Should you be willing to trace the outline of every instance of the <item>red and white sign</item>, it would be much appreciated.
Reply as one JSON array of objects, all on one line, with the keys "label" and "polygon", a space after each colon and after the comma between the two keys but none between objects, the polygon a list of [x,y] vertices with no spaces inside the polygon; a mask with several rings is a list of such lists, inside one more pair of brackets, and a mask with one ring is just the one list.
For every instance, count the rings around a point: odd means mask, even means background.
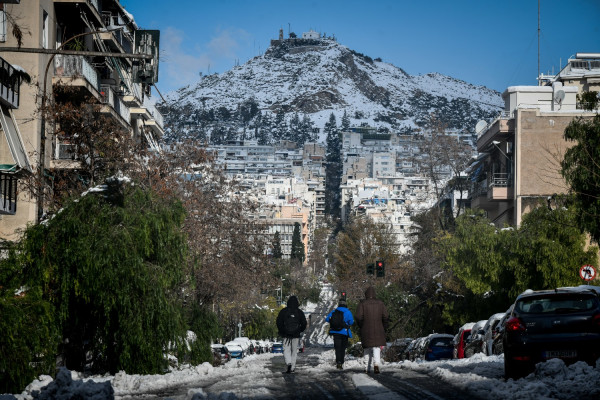
[{"label": "red and white sign", "polygon": [[584,280],[589,281],[593,280],[596,276],[596,269],[591,265],[583,265],[580,270],[579,273],[580,277]]}]

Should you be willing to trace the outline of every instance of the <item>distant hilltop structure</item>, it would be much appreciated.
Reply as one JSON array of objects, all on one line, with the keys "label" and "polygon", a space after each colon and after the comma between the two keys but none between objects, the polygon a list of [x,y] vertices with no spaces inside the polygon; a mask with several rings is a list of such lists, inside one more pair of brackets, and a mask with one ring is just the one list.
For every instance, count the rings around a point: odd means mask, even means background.
[{"label": "distant hilltop structure", "polygon": [[311,29],[307,32],[302,33],[301,39],[297,37],[296,33],[290,31],[286,40],[284,36],[283,28],[280,28],[279,33],[278,39],[271,39],[271,46],[277,46],[283,43],[288,42],[295,42],[297,45],[303,41],[324,40],[329,40],[336,41],[335,36],[327,37],[325,34],[321,35],[322,34]]}]

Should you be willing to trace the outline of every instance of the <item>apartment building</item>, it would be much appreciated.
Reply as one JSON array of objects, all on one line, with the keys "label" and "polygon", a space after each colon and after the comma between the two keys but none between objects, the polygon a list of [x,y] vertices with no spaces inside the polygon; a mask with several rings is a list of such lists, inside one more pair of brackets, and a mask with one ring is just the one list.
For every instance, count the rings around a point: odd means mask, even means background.
[{"label": "apartment building", "polygon": [[[33,171],[42,167],[49,172],[60,170],[74,170],[81,162],[73,159],[72,144],[55,132],[39,113],[43,99],[52,97],[58,86],[71,88],[69,96],[94,98],[102,105],[101,112],[122,126],[140,144],[158,151],[157,140],[163,133],[163,116],[146,102],[151,93],[151,87],[158,79],[159,32],[154,30],[140,30],[130,12],[125,11],[119,0],[15,0],[1,3],[0,51],[4,60],[24,71],[35,80],[29,85],[21,85],[19,108],[13,110],[15,122]],[[43,197],[30,193],[21,185],[18,192],[15,208],[8,214],[0,214],[0,237],[13,240],[18,238],[18,231],[30,223],[38,222],[45,211]],[[23,35],[23,43],[19,47],[4,14],[14,16],[21,27],[31,34]],[[56,101],[69,100],[62,97]]]},{"label": "apartment building", "polygon": [[504,111],[491,123],[481,127],[477,141],[478,158],[471,167],[472,186],[470,196],[472,207],[485,210],[492,221],[499,227],[504,225],[519,226],[523,215],[552,195],[566,192],[568,188],[560,173],[560,160],[570,144],[563,139],[564,130],[575,117],[592,118],[598,111],[588,112],[577,102],[577,94],[583,91],[600,91],[600,54],[580,53],[575,58],[569,59],[567,65],[554,77],[545,79],[545,86],[509,86],[502,95],[505,102]]}]

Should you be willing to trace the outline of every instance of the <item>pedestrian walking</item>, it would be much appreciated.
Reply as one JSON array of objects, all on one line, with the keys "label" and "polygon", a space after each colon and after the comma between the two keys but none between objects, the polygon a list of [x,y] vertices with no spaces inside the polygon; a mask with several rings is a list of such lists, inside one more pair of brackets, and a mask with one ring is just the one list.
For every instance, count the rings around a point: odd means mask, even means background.
[{"label": "pedestrian walking", "polygon": [[385,334],[389,321],[389,315],[384,303],[375,297],[375,289],[370,285],[365,292],[365,298],[359,304],[356,313],[356,320],[360,330],[360,334],[362,345],[364,350],[364,354],[368,356],[367,369],[368,374],[371,369],[371,364],[373,364],[374,373],[378,374],[380,372],[379,368],[381,356],[381,347],[386,345]]},{"label": "pedestrian walking", "polygon": [[354,324],[354,319],[351,312],[347,307],[346,299],[340,299],[337,307],[326,316],[326,320],[330,325],[329,334],[333,336],[336,361],[336,365],[337,369],[343,369],[345,354],[348,341],[352,336],[350,326]]},{"label": "pedestrian walking", "polygon": [[287,302],[286,307],[281,310],[277,316],[276,323],[279,333],[282,338],[284,359],[287,366],[286,373],[291,373],[295,371],[300,335],[306,329],[307,323],[304,313],[299,308],[299,302],[296,296],[290,296]]}]

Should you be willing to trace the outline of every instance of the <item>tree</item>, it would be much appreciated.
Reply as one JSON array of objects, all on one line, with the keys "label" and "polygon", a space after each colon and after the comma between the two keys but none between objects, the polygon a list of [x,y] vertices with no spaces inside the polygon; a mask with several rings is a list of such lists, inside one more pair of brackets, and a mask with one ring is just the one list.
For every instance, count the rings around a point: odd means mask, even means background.
[{"label": "tree", "polygon": [[[159,199],[148,191],[115,180],[107,182],[106,191],[84,196],[64,207],[62,211],[46,223],[28,227],[22,240],[3,265],[3,271],[8,266],[18,273],[23,282],[30,282],[28,292],[42,291],[42,298],[54,307],[62,345],[52,353],[60,352],[67,368],[81,371],[90,365],[94,372],[126,370],[130,373],[162,373],[168,364],[163,354],[169,345],[176,349],[185,336],[180,288],[186,255],[185,237],[181,230],[184,217],[183,207],[179,201]],[[52,321],[47,320],[35,330],[52,329]]]},{"label": "tree", "polygon": [[419,145],[419,159],[415,160],[420,166],[423,172],[430,180],[433,186],[433,194],[439,205],[441,205],[445,193],[458,192],[459,196],[458,206],[454,213],[449,213],[448,218],[444,218],[440,209],[439,216],[440,225],[446,229],[449,222],[464,211],[463,197],[469,188],[469,182],[463,174],[471,160],[472,148],[457,138],[446,134],[447,125],[433,116],[430,123],[430,130],[422,139]]},{"label": "tree", "polygon": [[[455,296],[448,296],[449,301],[444,314],[449,322],[458,323],[468,320],[475,320],[508,307],[517,295],[527,289],[537,290],[576,285],[580,282],[578,271],[582,264],[597,264],[597,247],[586,248],[585,237],[575,225],[576,211],[561,204],[557,209],[551,210],[545,206],[537,207],[523,217],[522,225],[518,230],[511,228],[498,230],[481,214],[462,215],[456,220],[456,232],[443,238],[440,249],[444,255],[445,269],[450,275],[446,276],[442,289],[449,292],[454,292]],[[472,301],[467,302],[463,296]]]},{"label": "tree", "polygon": [[576,118],[565,128],[564,139],[570,142],[575,142],[574,146],[567,149],[561,164],[561,173],[569,186],[573,195],[573,199],[577,212],[577,224],[584,230],[588,232],[596,243],[600,243],[600,115],[596,114],[592,119]]},{"label": "tree", "polygon": [[273,138],[274,140],[278,141],[286,139],[289,135],[289,131],[284,112],[281,108],[276,114],[274,123]]},{"label": "tree", "polygon": [[272,257],[275,259],[281,259],[282,257],[282,251],[280,237],[279,231],[276,231],[274,235],[272,244],[273,250]]},{"label": "tree", "polygon": [[335,115],[331,112],[329,120],[324,126],[324,130],[326,134],[326,160],[327,164],[326,168],[325,207],[325,212],[335,218],[339,218],[341,209],[341,199],[340,190],[341,178],[343,166],[341,158],[341,141],[340,134],[338,130]]},{"label": "tree", "polygon": [[295,222],[292,236],[291,253],[291,260],[297,260],[301,263],[303,263],[305,258],[305,253],[304,244],[302,240],[301,232],[301,228],[299,222]]},{"label": "tree", "polygon": [[341,126],[340,128],[342,132],[348,132],[350,129],[350,120],[347,114],[347,112],[345,109],[341,121]]},{"label": "tree", "polygon": [[[362,298],[365,282],[373,284],[380,282],[381,284],[398,279],[395,269],[398,259],[394,238],[388,225],[374,222],[371,218],[361,216],[353,218],[338,234],[334,251],[334,266],[339,285],[345,289],[350,297],[357,299]],[[367,263],[374,263],[377,259],[384,260],[387,267],[385,281],[377,281],[375,277],[365,275]]]}]

